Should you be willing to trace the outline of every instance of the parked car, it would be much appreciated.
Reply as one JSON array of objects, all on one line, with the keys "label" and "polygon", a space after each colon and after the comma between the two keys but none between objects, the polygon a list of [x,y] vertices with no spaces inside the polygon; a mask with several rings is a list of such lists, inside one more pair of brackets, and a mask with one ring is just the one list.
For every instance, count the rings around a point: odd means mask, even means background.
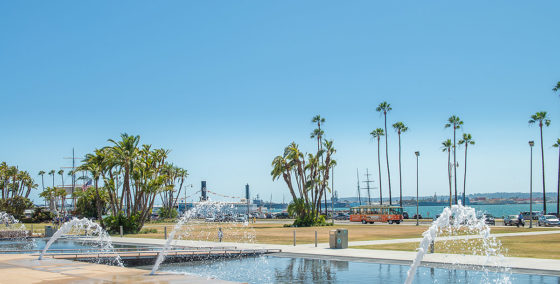
[{"label": "parked car", "polygon": [[515,226],[519,227],[520,225],[523,226],[525,225],[524,221],[522,219],[521,223],[519,222],[518,215],[509,215],[505,217],[504,218],[504,225],[507,226]]},{"label": "parked car", "polygon": [[532,217],[532,219],[537,221],[542,214],[540,211],[533,211],[532,214],[528,211],[525,212],[522,212],[524,219],[530,220],[529,219],[531,215]]},{"label": "parked car", "polygon": [[403,219],[409,219],[409,216],[407,212],[403,212]]},{"label": "parked car", "polygon": [[538,220],[538,226],[560,226],[560,221],[557,216],[551,215],[542,215]]},{"label": "parked car", "polygon": [[495,225],[495,219],[493,215],[489,214],[485,214],[484,217],[485,215],[485,223],[489,225]]},{"label": "parked car", "polygon": [[216,222],[216,218],[214,216],[210,216],[204,219],[206,220],[204,221],[209,222]]},{"label": "parked car", "polygon": [[286,212],[283,212],[276,214],[276,218],[279,219],[286,219],[290,218],[289,214]]},{"label": "parked car", "polygon": [[[421,214],[418,214],[418,219],[423,219]],[[417,215],[415,215],[417,214],[413,215],[412,219],[417,219]]]},{"label": "parked car", "polygon": [[339,220],[349,220],[350,217],[349,214],[345,213],[339,213],[332,219]]},{"label": "parked car", "polygon": [[240,214],[240,215],[237,216],[234,221],[237,222],[243,222],[243,223],[247,221],[247,219],[245,215]]}]

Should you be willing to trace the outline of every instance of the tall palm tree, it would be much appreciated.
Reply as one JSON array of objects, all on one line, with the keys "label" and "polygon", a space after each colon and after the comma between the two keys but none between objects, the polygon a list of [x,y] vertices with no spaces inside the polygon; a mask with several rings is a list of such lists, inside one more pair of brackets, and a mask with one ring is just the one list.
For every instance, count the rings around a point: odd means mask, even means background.
[{"label": "tall palm tree", "polygon": [[[316,123],[317,125],[317,129],[316,129],[312,132],[310,137],[313,138],[311,139],[316,138],[317,140],[317,148],[318,154],[322,149],[322,138],[325,132],[321,129],[321,125],[326,122],[325,118],[324,118],[319,115],[317,115],[312,118],[312,123]],[[327,216],[327,206],[326,204],[327,200],[326,191],[324,196],[325,200],[325,216]],[[324,161],[322,155],[321,156],[321,163],[325,162]],[[318,158],[316,162],[319,162]],[[319,168],[319,165],[317,165],[317,168]],[[319,206],[321,205],[319,201]]]},{"label": "tall palm tree", "polygon": [[87,154],[82,162],[84,163],[78,167],[77,170],[85,171],[91,174],[95,191],[96,197],[96,202],[97,216],[101,226],[104,227],[103,218],[102,219],[103,210],[101,200],[101,196],[99,190],[98,182],[101,175],[104,161],[104,157],[101,150],[96,149],[93,154]]},{"label": "tall palm tree", "polygon": [[55,177],[55,170],[52,170],[48,172],[48,175],[50,175],[54,178],[52,180],[53,188],[55,188],[54,175]]},{"label": "tall palm tree", "polygon": [[380,103],[376,109],[377,112],[382,112],[384,116],[384,130],[385,138],[386,154],[387,172],[388,176],[389,198],[389,204],[392,205],[391,181],[390,176],[390,171],[388,155],[388,145],[387,138],[388,140],[387,123],[387,113],[392,110],[390,104],[385,101],[381,103]]},{"label": "tall palm tree", "polygon": [[42,179],[42,187],[43,191],[45,189],[44,186],[44,174],[47,172],[40,170],[42,171],[39,171],[38,175],[40,175]]},{"label": "tall palm tree", "polygon": [[534,124],[538,121],[540,129],[541,147],[542,169],[543,191],[543,209],[545,215],[547,213],[546,204],[545,178],[544,158],[543,135],[543,125],[548,127],[550,125],[551,121],[547,116],[547,112],[543,111],[536,113],[530,117],[529,124]]},{"label": "tall palm tree", "polygon": [[[560,139],[559,137],[554,145],[553,143],[553,147],[559,148],[559,161],[558,176],[557,195],[557,216],[560,216],[559,213],[560,215]],[[559,84],[560,86],[560,81]]]},{"label": "tall palm tree", "polygon": [[62,170],[62,169],[57,172],[61,177],[62,181],[62,189],[64,189],[60,191],[60,195],[62,196],[62,201],[61,210],[64,211],[65,204],[65,199],[66,195],[62,193],[65,193],[64,184],[64,170]]},{"label": "tall palm tree", "polygon": [[558,81],[556,85],[552,90],[556,92],[558,92],[560,89],[560,81]]},{"label": "tall palm tree", "polygon": [[455,204],[457,204],[457,179],[456,170],[457,166],[456,157],[456,130],[460,128],[463,124],[463,120],[462,122],[459,117],[455,115],[452,115],[452,116],[448,118],[448,123],[445,124],[445,128],[453,127],[453,155],[454,161],[453,165],[454,173],[454,182],[455,200]]},{"label": "tall palm tree", "polygon": [[[44,183],[44,174],[47,172],[40,170],[42,171],[39,171],[38,175],[40,175],[42,180],[42,188],[43,192],[45,190]],[[46,206],[46,203],[45,204]]]},{"label": "tall palm tree", "polygon": [[115,161],[118,165],[124,169],[124,173],[122,190],[121,201],[121,209],[122,207],[123,200],[126,200],[126,209],[127,217],[131,216],[132,199],[133,197],[131,193],[130,186],[130,175],[133,168],[133,162],[138,155],[138,150],[137,146],[140,140],[140,136],[133,136],[123,133],[121,136],[121,141],[115,141],[112,139],[107,140],[115,145],[110,149],[112,149]]},{"label": "tall palm tree", "polygon": [[380,200],[380,204],[383,204],[382,197],[382,189],[380,161],[380,137],[383,136],[384,136],[384,130],[380,128],[377,128],[370,133],[374,139],[377,139],[378,149],[378,164],[379,180]]},{"label": "tall palm tree", "polygon": [[472,135],[468,133],[464,133],[462,138],[459,142],[460,145],[465,144],[465,153],[464,172],[464,182],[462,198],[463,205],[465,205],[466,178],[467,166],[467,157],[468,145],[474,145],[476,141],[472,140]]},{"label": "tall palm tree", "polygon": [[[55,179],[55,170],[52,170],[48,172],[49,173],[47,174],[52,176],[52,192],[56,191],[54,177]],[[55,194],[51,195],[54,199],[53,201],[51,198],[51,203],[55,202],[54,203],[54,207],[56,211],[57,209],[57,202]]]},{"label": "tall palm tree", "polygon": [[397,131],[398,135],[399,153],[399,178],[400,192],[399,203],[402,208],[402,182],[401,163],[401,134],[407,131],[408,127],[402,122],[398,122],[394,124],[393,123],[393,128]]},{"label": "tall palm tree", "polygon": [[443,142],[442,143],[442,151],[448,153],[448,161],[447,165],[448,169],[448,173],[449,191],[449,206],[451,209],[452,203],[452,196],[453,198],[452,189],[451,170],[450,154],[452,145],[452,143],[450,139],[448,139]]}]

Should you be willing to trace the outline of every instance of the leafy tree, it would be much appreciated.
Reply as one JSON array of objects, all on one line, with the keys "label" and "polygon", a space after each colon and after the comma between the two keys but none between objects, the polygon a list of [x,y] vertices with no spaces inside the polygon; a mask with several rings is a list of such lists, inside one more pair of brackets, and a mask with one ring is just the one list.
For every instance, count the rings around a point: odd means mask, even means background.
[{"label": "leafy tree", "polygon": [[454,115],[452,115],[452,116],[448,118],[448,123],[445,124],[445,128],[453,127],[453,158],[454,160],[453,167],[455,198],[455,203],[456,205],[458,201],[457,192],[457,177],[456,170],[457,166],[456,157],[456,130],[461,128],[463,124],[463,122],[458,116]]},{"label": "leafy tree", "polygon": [[543,191],[543,209],[545,215],[547,213],[546,204],[545,176],[544,156],[543,135],[543,125],[547,127],[550,125],[551,121],[547,116],[547,112],[543,111],[536,113],[530,117],[529,124],[532,125],[538,122],[538,123],[540,130],[541,147],[542,169]]},{"label": "leafy tree", "polygon": [[399,154],[399,202],[399,206],[403,207],[402,206],[402,181],[401,160],[401,134],[406,132],[408,131],[408,127],[402,122],[398,122],[394,124],[393,123],[393,127],[397,132],[398,136]]},{"label": "leafy tree", "polygon": [[[384,132],[384,130],[380,128],[377,128],[370,133],[374,139],[377,139],[378,149],[378,161],[379,181],[380,200],[380,204],[383,204],[382,193],[381,173],[380,162],[380,137],[385,135]],[[371,200],[369,200],[367,201],[371,203]]]},{"label": "leafy tree", "polygon": [[[97,207],[97,193],[93,187],[90,187],[83,191],[75,191],[73,196],[77,198],[76,205],[76,213],[81,216],[89,218],[93,218],[98,216]],[[102,211],[103,213],[105,210],[108,199],[108,195],[106,191],[102,189],[99,191],[100,195],[100,200]]]},{"label": "leafy tree", "polygon": [[466,181],[467,165],[467,157],[468,145],[474,145],[476,141],[472,140],[472,135],[467,133],[464,133],[462,138],[459,142],[460,145],[464,144],[465,146],[465,154],[464,173],[464,183],[462,199],[463,204],[465,204]]},{"label": "leafy tree", "polygon": [[24,210],[28,209],[32,209],[34,206],[32,202],[26,197],[20,196],[13,196],[13,197],[5,199],[0,200],[0,210],[8,213],[18,219],[22,219],[24,216]]},{"label": "leafy tree", "polygon": [[[384,116],[384,134],[385,138],[386,154],[387,172],[388,176],[389,198],[389,204],[392,205],[392,196],[390,172],[389,162],[388,155],[388,145],[387,138],[388,140],[387,121],[387,113],[392,110],[390,104],[385,101],[381,103],[380,103],[376,109],[377,112],[382,112]],[[381,189],[381,184],[380,187]]]},{"label": "leafy tree", "polygon": [[451,209],[452,203],[453,194],[452,191],[452,184],[451,175],[452,177],[451,168],[450,155],[452,144],[451,140],[449,139],[448,139],[443,142],[442,143],[442,151],[448,153],[448,158],[447,165],[448,171],[449,191],[449,206]]}]

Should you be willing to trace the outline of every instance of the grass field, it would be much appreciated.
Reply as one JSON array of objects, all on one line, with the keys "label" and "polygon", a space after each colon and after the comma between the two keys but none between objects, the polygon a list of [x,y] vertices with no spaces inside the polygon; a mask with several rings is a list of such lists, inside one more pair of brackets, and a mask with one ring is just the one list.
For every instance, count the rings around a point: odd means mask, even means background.
[{"label": "grass field", "polygon": [[[254,224],[250,224],[246,227],[240,224],[209,223],[201,222],[187,226],[190,236],[183,235],[184,239],[197,240],[206,240],[215,241],[217,238],[217,231],[220,226],[224,232],[224,237],[223,241],[244,241],[245,237],[245,232],[256,236],[254,240],[256,243],[279,244],[293,244],[293,231],[296,230],[296,235],[297,243],[303,244],[308,243],[313,243],[316,230],[318,235],[318,242],[328,242],[328,235],[329,231],[337,228],[345,228],[349,230],[349,241],[381,240],[411,238],[419,238],[428,226],[379,225],[365,225],[359,224],[339,225],[324,227],[297,228],[285,227],[281,224],[258,223]],[[151,223],[145,225],[143,229],[151,230],[156,229],[157,233],[137,234],[127,234],[126,237],[150,238],[164,238],[164,227],[167,227],[168,235],[174,227],[175,223]],[[492,229],[492,233],[508,233],[548,230],[551,228],[538,228],[496,227]]]},{"label": "grass field", "polygon": [[[560,259],[560,235],[556,234],[548,235],[521,236],[505,237],[498,238],[504,249],[504,255],[509,256],[554,259]],[[471,240],[454,243],[456,244],[450,246],[449,242],[435,242],[435,253],[441,253],[466,254],[472,254],[471,248],[476,248],[480,246],[482,240]],[[363,249],[384,250],[414,251],[418,248],[419,243],[415,242],[413,243],[408,243],[381,245],[359,246],[355,246],[351,248]]]}]

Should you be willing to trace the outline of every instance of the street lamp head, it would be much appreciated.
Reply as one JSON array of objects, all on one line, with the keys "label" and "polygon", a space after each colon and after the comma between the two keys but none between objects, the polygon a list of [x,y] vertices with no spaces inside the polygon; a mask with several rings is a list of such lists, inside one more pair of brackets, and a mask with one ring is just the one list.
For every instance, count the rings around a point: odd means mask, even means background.
[{"label": "street lamp head", "polygon": [[418,151],[416,151],[415,154],[417,157],[420,156],[420,152]]},{"label": "street lamp head", "polygon": [[534,141],[530,141],[528,142],[530,147],[533,147],[534,145]]}]

